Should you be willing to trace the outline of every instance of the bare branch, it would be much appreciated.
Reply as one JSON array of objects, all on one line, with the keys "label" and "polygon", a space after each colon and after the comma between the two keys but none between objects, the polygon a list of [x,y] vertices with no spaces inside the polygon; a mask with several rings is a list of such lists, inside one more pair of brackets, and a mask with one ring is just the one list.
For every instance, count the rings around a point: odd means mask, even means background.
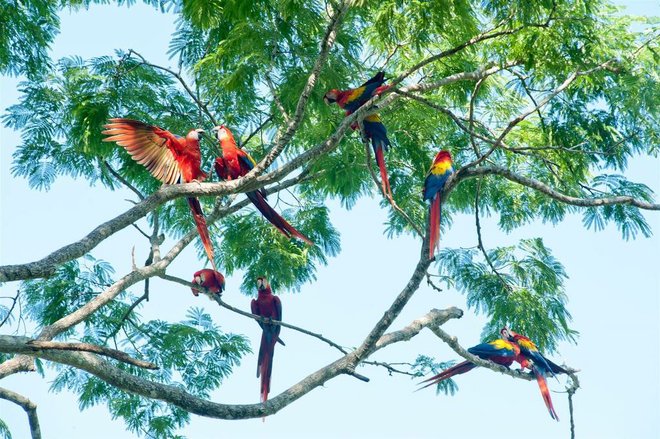
[{"label": "bare branch", "polygon": [[89,352],[105,356],[137,367],[154,370],[158,370],[158,366],[151,362],[136,359],[121,351],[100,346],[88,343],[69,343],[33,340],[23,337],[19,337],[26,340],[24,350],[13,352],[26,354],[43,350],[61,350],[70,351]]},{"label": "bare branch", "polygon": [[26,413],[28,417],[29,426],[32,439],[41,439],[41,434],[38,416],[37,415],[37,408],[36,404],[24,396],[5,388],[0,387],[0,398],[14,403],[20,406]]}]

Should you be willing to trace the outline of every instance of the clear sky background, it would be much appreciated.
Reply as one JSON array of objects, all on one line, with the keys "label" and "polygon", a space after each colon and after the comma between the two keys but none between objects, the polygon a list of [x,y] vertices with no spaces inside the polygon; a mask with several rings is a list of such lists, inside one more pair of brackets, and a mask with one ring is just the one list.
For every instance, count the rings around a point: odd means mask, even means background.
[{"label": "clear sky background", "polygon": [[[660,214],[646,214],[656,236],[624,242],[612,224],[600,233],[583,229],[580,216],[571,216],[558,226],[533,224],[506,234],[497,229],[497,218],[483,218],[483,238],[487,247],[516,244],[520,238],[541,236],[566,268],[570,278],[566,283],[573,328],[581,332],[577,345],[562,343],[553,359],[579,369],[582,389],[574,397],[577,438],[656,438],[660,436]],[[413,393],[415,381],[403,376],[389,376],[383,368],[363,367],[358,371],[372,379],[368,384],[343,375],[318,388],[262,423],[260,419],[244,421],[223,421],[192,416],[192,423],[180,432],[192,439],[266,436],[271,438],[404,437],[508,437],[513,434],[545,438],[569,438],[568,405],[565,393],[552,393],[561,422],[551,421],[535,384],[479,369],[456,379],[460,391],[454,396],[436,396],[432,390]],[[342,253],[319,270],[317,282],[305,285],[300,293],[280,292],[286,321],[323,334],[344,346],[357,346],[408,280],[419,255],[419,243],[409,236],[389,240],[382,235],[386,214],[373,199],[361,199],[350,212],[331,202],[333,224],[341,231]],[[18,134],[3,127],[0,131],[0,265],[33,261],[89,232],[92,228],[131,207],[124,199],[134,197],[129,191],[114,191],[61,177],[47,193],[29,189],[26,180],[11,178],[11,156],[19,142]],[[135,49],[156,64],[173,66],[166,53],[175,18],[138,3],[134,7],[94,6],[88,11],[62,14],[61,32],[52,48],[52,59],[75,55],[87,58],[114,53],[114,49]],[[44,438],[130,438],[121,420],[112,421],[103,405],[80,413],[75,394],[47,392],[55,373],[48,372],[45,380],[33,373],[9,376],[0,385],[28,396],[37,404]],[[248,335],[257,351],[260,331],[255,322],[224,310],[202,297],[194,298],[187,289],[155,278],[151,290],[151,299],[140,309],[145,318],[184,319],[187,307],[202,305],[225,331]],[[338,357],[338,352],[318,340],[284,329],[282,335],[288,345],[276,351],[271,397]],[[464,297],[452,289],[439,293],[423,285],[391,329],[398,329],[431,309],[457,306],[467,311],[462,319],[450,321],[443,327],[467,347],[477,344],[485,319],[466,308]],[[135,245],[138,262],[146,259],[148,243],[131,227],[112,236],[92,251],[94,256],[111,262],[120,275],[130,270],[131,248]],[[258,403],[259,381],[255,377],[256,355],[248,355],[211,399],[221,403]],[[426,329],[409,343],[397,344],[378,353],[373,359],[395,362],[412,361],[420,352],[444,360],[461,359]],[[457,216],[451,229],[443,234],[443,245],[470,247],[477,243],[473,216]],[[634,159],[626,173],[632,181],[643,182],[660,194],[660,160]],[[6,421],[17,439],[30,437],[25,413],[13,404],[0,400],[0,418]],[[168,268],[168,273],[188,279],[201,266],[191,246]],[[0,87],[1,111],[18,100],[18,79],[2,77]],[[249,298],[238,293],[239,277],[227,279],[226,302],[249,309]],[[643,15],[659,14],[655,1],[628,2],[632,13]],[[17,283],[0,286],[0,296],[14,296]],[[551,390],[563,391],[563,382],[549,381]]]}]

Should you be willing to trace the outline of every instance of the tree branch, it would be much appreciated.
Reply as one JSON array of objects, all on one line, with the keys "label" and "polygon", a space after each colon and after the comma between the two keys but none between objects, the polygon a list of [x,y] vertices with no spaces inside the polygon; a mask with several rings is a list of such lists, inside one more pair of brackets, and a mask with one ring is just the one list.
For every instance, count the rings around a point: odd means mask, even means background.
[{"label": "tree branch", "polygon": [[37,405],[24,396],[5,388],[0,387],[0,398],[14,403],[20,406],[26,413],[28,417],[29,426],[32,439],[41,439],[41,434],[38,416],[37,415]]},{"label": "tree branch", "polygon": [[23,344],[10,351],[1,351],[5,353],[11,353],[24,354],[28,355],[45,350],[57,350],[68,351],[89,352],[104,356],[145,369],[157,370],[158,366],[150,362],[136,359],[121,351],[100,346],[88,343],[69,343],[45,341],[34,340],[27,337],[0,335],[0,345],[6,344],[5,339],[10,338]]},{"label": "tree branch", "polygon": [[311,336],[320,340],[339,350],[342,354],[347,354],[348,352],[345,348],[320,334],[312,332],[303,328],[287,323],[253,314],[242,310],[232,306],[223,301],[220,295],[209,291],[197,284],[194,284],[183,279],[165,274],[161,274],[159,277],[165,280],[183,285],[190,288],[193,288],[204,294],[214,301],[220,306],[233,312],[259,322],[282,326],[302,333]]}]

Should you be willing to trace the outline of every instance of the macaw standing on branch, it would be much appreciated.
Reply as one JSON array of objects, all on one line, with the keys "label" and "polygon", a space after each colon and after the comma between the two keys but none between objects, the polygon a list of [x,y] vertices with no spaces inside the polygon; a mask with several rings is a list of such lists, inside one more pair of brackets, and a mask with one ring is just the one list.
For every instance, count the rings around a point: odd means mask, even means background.
[{"label": "macaw standing on branch", "polygon": [[[515,343],[509,341],[510,335],[507,328],[503,328],[500,332],[502,338],[489,342],[480,344],[468,349],[468,352],[481,358],[508,367],[513,363],[520,353],[520,347]],[[456,375],[465,373],[478,366],[470,361],[465,361],[447,369],[436,375],[419,383],[428,383],[418,390],[437,384]]]},{"label": "macaw standing on branch", "polygon": [[[259,321],[259,324],[262,329],[262,334],[258,356],[257,378],[261,377],[261,385],[260,390],[261,402],[266,402],[270,389],[270,385],[275,344],[279,342],[284,345],[284,343],[278,338],[282,326]],[[259,277],[257,280],[258,298],[251,300],[251,313],[266,318],[281,321],[282,317],[282,307],[280,299],[272,293],[269,283],[265,278]]]},{"label": "macaw standing on branch", "polygon": [[[346,110],[346,117],[354,112],[375,95],[379,95],[390,87],[389,85],[383,85],[384,80],[384,72],[381,71],[358,88],[345,90],[332,89],[324,95],[324,100],[326,104],[337,103],[342,109]],[[391,198],[391,189],[389,181],[383,153],[388,150],[391,143],[387,135],[387,131],[378,114],[374,114],[366,117],[363,121],[363,134],[365,138],[371,140],[373,149],[380,172],[382,183],[382,188],[385,195]],[[353,130],[358,126],[352,125]]]},{"label": "macaw standing on branch", "polygon": [[[194,273],[192,283],[203,287],[210,292],[221,295],[225,288],[225,278],[220,272],[209,269],[203,269]],[[200,291],[192,287],[191,289],[194,296],[198,296]]]},{"label": "macaw standing on branch", "polygon": [[452,160],[450,152],[442,149],[436,155],[424,183],[423,196],[424,200],[430,200],[429,219],[429,259],[433,259],[436,248],[439,249],[441,214],[442,191],[447,180],[454,171],[452,165]]},{"label": "macaw standing on branch", "polygon": [[[185,138],[177,136],[168,131],[156,126],[152,126],[136,120],[121,118],[113,118],[103,127],[107,129],[101,133],[108,136],[103,141],[107,142],[115,142],[126,149],[133,159],[144,166],[157,179],[165,184],[172,184],[196,182],[202,182],[208,175],[201,170],[200,136],[205,131],[201,129],[195,129],[190,131]],[[198,199],[194,197],[187,197],[187,201],[191,210],[199,235],[212,266],[216,269],[213,249],[205,218]]]},{"label": "macaw standing on branch", "polygon": [[[220,179],[227,180],[233,180],[245,175],[254,167],[256,163],[247,152],[237,147],[233,135],[229,129],[223,126],[216,126],[213,131],[219,142],[222,150],[222,157],[216,158],[214,166],[216,173]],[[249,199],[268,221],[272,224],[283,234],[288,238],[296,237],[311,245],[315,244],[291,225],[282,217],[267,203],[265,194],[260,190],[245,193]]]},{"label": "macaw standing on branch", "polygon": [[554,409],[547,383],[546,377],[561,373],[569,373],[565,369],[557,365],[546,358],[541,354],[534,343],[528,337],[509,330],[510,335],[508,339],[519,346],[520,352],[516,359],[522,368],[527,368],[531,369],[537,380],[543,399],[552,419],[559,421],[558,415]]}]

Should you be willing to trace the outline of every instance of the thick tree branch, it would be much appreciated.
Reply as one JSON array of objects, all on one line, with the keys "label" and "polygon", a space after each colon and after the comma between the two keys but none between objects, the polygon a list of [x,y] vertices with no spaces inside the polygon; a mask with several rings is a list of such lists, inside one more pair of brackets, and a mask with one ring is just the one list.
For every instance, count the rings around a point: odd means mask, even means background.
[{"label": "thick tree branch", "polygon": [[37,405],[24,396],[5,388],[0,387],[0,399],[4,399],[19,405],[26,413],[28,417],[29,426],[32,439],[41,439],[41,434],[38,416],[37,415]]},{"label": "thick tree branch", "polygon": [[[88,352],[81,352],[54,350],[42,350],[30,353],[31,355],[61,364],[68,365],[87,372],[122,390],[149,398],[161,400],[177,406],[191,413],[212,418],[229,419],[239,419],[256,418],[271,415],[333,378],[341,374],[355,375],[355,364],[351,354],[345,356],[311,374],[285,391],[264,403],[240,405],[221,404],[208,401],[188,393],[179,386],[169,385],[150,381],[144,378],[135,376]],[[444,311],[433,310],[426,316],[403,329],[390,334],[381,341],[379,347],[374,347],[373,351],[399,341],[407,340],[420,331],[428,323],[440,324],[451,318],[457,318],[461,311],[452,308]],[[0,352],[15,352],[24,349],[26,337],[6,337],[0,337]]]}]

